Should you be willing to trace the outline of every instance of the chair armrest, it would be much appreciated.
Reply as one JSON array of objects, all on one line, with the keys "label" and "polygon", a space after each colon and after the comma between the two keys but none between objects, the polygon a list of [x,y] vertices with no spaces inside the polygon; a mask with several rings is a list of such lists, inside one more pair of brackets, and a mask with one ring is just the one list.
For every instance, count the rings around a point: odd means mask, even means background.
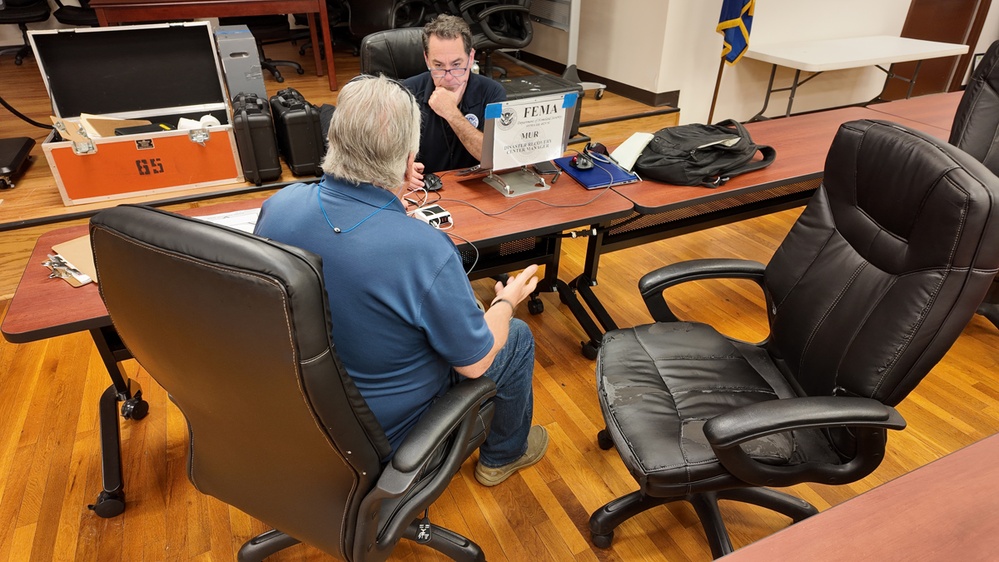
[{"label": "chair armrest", "polygon": [[[488,431],[491,420],[492,406],[485,403],[496,394],[495,382],[486,377],[465,380],[454,386],[427,410],[403,441],[390,462],[384,469],[375,486],[363,499],[359,509],[360,517],[365,518],[369,514],[382,513],[376,524],[358,524],[355,530],[354,559],[364,559],[371,556],[364,549],[372,546],[387,554],[419,514],[423,511],[444,491],[454,475],[471,452],[469,444],[479,445]],[[486,430],[472,442],[474,431],[478,428]],[[443,448],[450,445],[450,449],[443,453]],[[485,418],[480,425],[480,416]]]},{"label": "chair armrest", "polygon": [[[469,0],[461,2],[458,8],[463,17],[470,18],[476,22],[480,22],[491,14],[503,11],[508,11],[529,12],[529,8],[522,5],[517,5],[497,3],[497,0]],[[471,10],[481,6],[488,6],[475,14],[470,13]]]},{"label": "chair armrest", "polygon": [[659,322],[674,322],[679,320],[667,304],[663,292],[668,288],[686,282],[708,279],[733,278],[751,279],[763,288],[764,264],[755,261],[738,259],[702,259],[680,262],[662,267],[646,274],[639,280],[639,290],[653,319]]},{"label": "chair armrest", "polygon": [[[894,408],[873,399],[860,397],[830,397],[805,397],[775,400],[750,405],[718,416],[705,422],[704,433],[721,463],[735,476],[754,485],[765,486],[786,486],[808,481],[836,484],[851,482],[867,475],[879,465],[883,457],[887,429],[902,430],[907,423]],[[748,441],[776,433],[805,429],[818,429],[823,428],[851,428],[857,440],[855,453],[852,459],[844,463],[832,464],[805,463],[796,465],[777,466],[759,462],[750,457],[739,445]]]},{"label": "chair armrest", "polygon": [[[474,379],[467,379],[455,385],[432,405],[407,435],[390,462],[392,468],[402,473],[416,473],[435,455],[437,448],[446,443],[447,439],[460,428],[462,424],[475,417],[483,402],[496,394],[495,382],[485,376]],[[433,447],[427,446],[434,443]]]}]

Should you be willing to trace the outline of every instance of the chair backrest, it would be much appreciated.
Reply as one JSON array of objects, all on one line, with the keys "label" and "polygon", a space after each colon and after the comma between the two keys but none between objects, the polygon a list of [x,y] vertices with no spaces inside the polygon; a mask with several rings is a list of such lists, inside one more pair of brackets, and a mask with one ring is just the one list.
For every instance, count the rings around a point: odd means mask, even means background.
[{"label": "chair backrest", "polygon": [[390,78],[402,80],[426,71],[427,67],[423,50],[423,29],[411,27],[381,31],[367,35],[361,42],[360,51],[361,72],[365,74],[377,75],[381,73]]},{"label": "chair backrest", "polygon": [[533,38],[533,28],[529,13],[531,0],[498,0],[492,1],[470,0],[458,4],[460,14],[470,26],[473,34],[473,46],[477,49],[495,49],[499,48],[522,49],[528,46]]},{"label": "chair backrest", "polygon": [[892,123],[864,120],[842,124],[827,156],[823,182],[766,268],[765,283],[772,328],[768,349],[787,376],[809,395],[855,395],[871,397],[893,406],[903,399],[948,350],[979,306],[999,265],[999,180],[979,162],[947,143]]},{"label": "chair backrest", "polygon": [[350,14],[349,29],[351,34],[358,38],[362,38],[372,33],[395,28],[397,0],[362,0],[350,2]]},{"label": "chair backrest", "polygon": [[950,135],[950,143],[960,148],[982,162],[994,173],[999,174],[999,40],[990,46],[985,55],[976,67],[967,85],[956,112]]},{"label": "chair backrest", "polygon": [[90,230],[100,290],[113,323],[130,352],[170,396],[184,414],[190,428],[189,478],[196,487],[288,534],[343,559],[350,559],[359,504],[381,473],[381,461],[391,450],[381,429],[339,361],[330,339],[330,319],[319,256],[203,221],[142,207],[121,206],[98,213],[92,220]]}]

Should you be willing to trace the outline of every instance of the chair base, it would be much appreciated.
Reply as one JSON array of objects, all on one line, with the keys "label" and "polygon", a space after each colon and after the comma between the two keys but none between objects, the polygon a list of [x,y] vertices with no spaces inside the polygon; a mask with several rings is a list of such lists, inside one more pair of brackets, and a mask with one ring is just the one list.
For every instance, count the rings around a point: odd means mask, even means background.
[{"label": "chair base", "polygon": [[285,80],[276,66],[288,66],[294,68],[299,75],[304,74],[304,70],[299,63],[293,61],[281,60],[265,59],[261,61],[261,67],[269,71],[277,82],[281,83]]},{"label": "chair base", "polygon": [[275,553],[299,543],[300,541],[282,532],[275,529],[263,533],[252,538],[243,545],[238,552],[237,559],[240,562],[258,562]]},{"label": "chair base", "polygon": [[458,562],[485,562],[484,553],[478,545],[467,538],[450,530],[430,523],[429,540],[426,540],[426,529],[420,529],[421,520],[417,520],[412,523],[403,534],[404,538],[427,546]]},{"label": "chair base", "polygon": [[678,497],[662,498],[647,496],[640,490],[611,501],[592,514],[589,525],[593,544],[600,548],[607,548],[611,545],[615,528],[628,519],[645,511],[663,504],[678,501],[687,501],[693,506],[703,527],[714,558],[718,558],[734,550],[718,506],[718,500],[731,500],[760,506],[782,514],[797,522],[818,513],[817,509],[809,503],[788,494],[765,488],[742,488],[713,492],[707,492]]}]

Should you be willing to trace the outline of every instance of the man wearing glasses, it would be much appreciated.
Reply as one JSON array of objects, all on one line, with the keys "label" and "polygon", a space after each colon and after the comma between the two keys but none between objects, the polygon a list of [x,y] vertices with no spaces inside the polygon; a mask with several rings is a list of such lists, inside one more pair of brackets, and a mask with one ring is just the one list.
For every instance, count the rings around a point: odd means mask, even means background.
[{"label": "man wearing glasses", "polygon": [[422,117],[420,151],[413,172],[414,179],[421,182],[423,174],[474,166],[480,162],[483,140],[484,112],[487,104],[506,100],[506,92],[499,83],[489,78],[473,73],[474,51],[471,46],[471,30],[462,18],[447,14],[438,16],[424,27],[423,43],[428,72],[408,79],[403,83],[413,93],[420,105]]}]

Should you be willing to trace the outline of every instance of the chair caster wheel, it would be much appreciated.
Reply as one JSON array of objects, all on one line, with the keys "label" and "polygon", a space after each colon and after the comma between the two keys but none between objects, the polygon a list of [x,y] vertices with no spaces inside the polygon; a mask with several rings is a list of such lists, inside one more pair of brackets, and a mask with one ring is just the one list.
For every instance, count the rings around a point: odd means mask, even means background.
[{"label": "chair caster wheel", "polygon": [[591,360],[595,360],[598,354],[598,350],[596,346],[591,343],[587,342],[581,342],[581,352],[584,357]]},{"label": "chair caster wheel", "polygon": [[530,314],[535,315],[541,314],[544,310],[544,303],[539,299],[530,299],[528,302],[528,310]]},{"label": "chair caster wheel", "polygon": [[125,419],[132,419],[139,420],[144,418],[148,414],[149,406],[147,402],[141,398],[141,394],[127,400],[122,404],[120,412],[122,417]]},{"label": "chair caster wheel", "polygon": [[597,437],[597,441],[599,448],[603,450],[607,450],[612,449],[614,445],[609,433],[606,429],[598,431]]},{"label": "chair caster wheel", "polygon": [[284,81],[284,80],[283,76],[275,76],[275,81],[279,83],[283,83]]},{"label": "chair caster wheel", "polygon": [[609,534],[596,534],[591,532],[591,540],[594,545],[598,548],[605,549],[610,548],[613,540],[614,534],[612,530]]},{"label": "chair caster wheel", "polygon": [[598,100],[602,99],[604,93],[604,89],[597,89],[595,92],[595,99]]},{"label": "chair caster wheel", "polygon": [[295,70],[299,75],[303,75],[305,71],[301,68],[299,68]]},{"label": "chair caster wheel", "polygon": [[88,509],[94,511],[96,515],[102,518],[110,518],[120,515],[125,509],[124,494],[120,492],[114,494],[102,491],[94,504],[88,505]]}]

